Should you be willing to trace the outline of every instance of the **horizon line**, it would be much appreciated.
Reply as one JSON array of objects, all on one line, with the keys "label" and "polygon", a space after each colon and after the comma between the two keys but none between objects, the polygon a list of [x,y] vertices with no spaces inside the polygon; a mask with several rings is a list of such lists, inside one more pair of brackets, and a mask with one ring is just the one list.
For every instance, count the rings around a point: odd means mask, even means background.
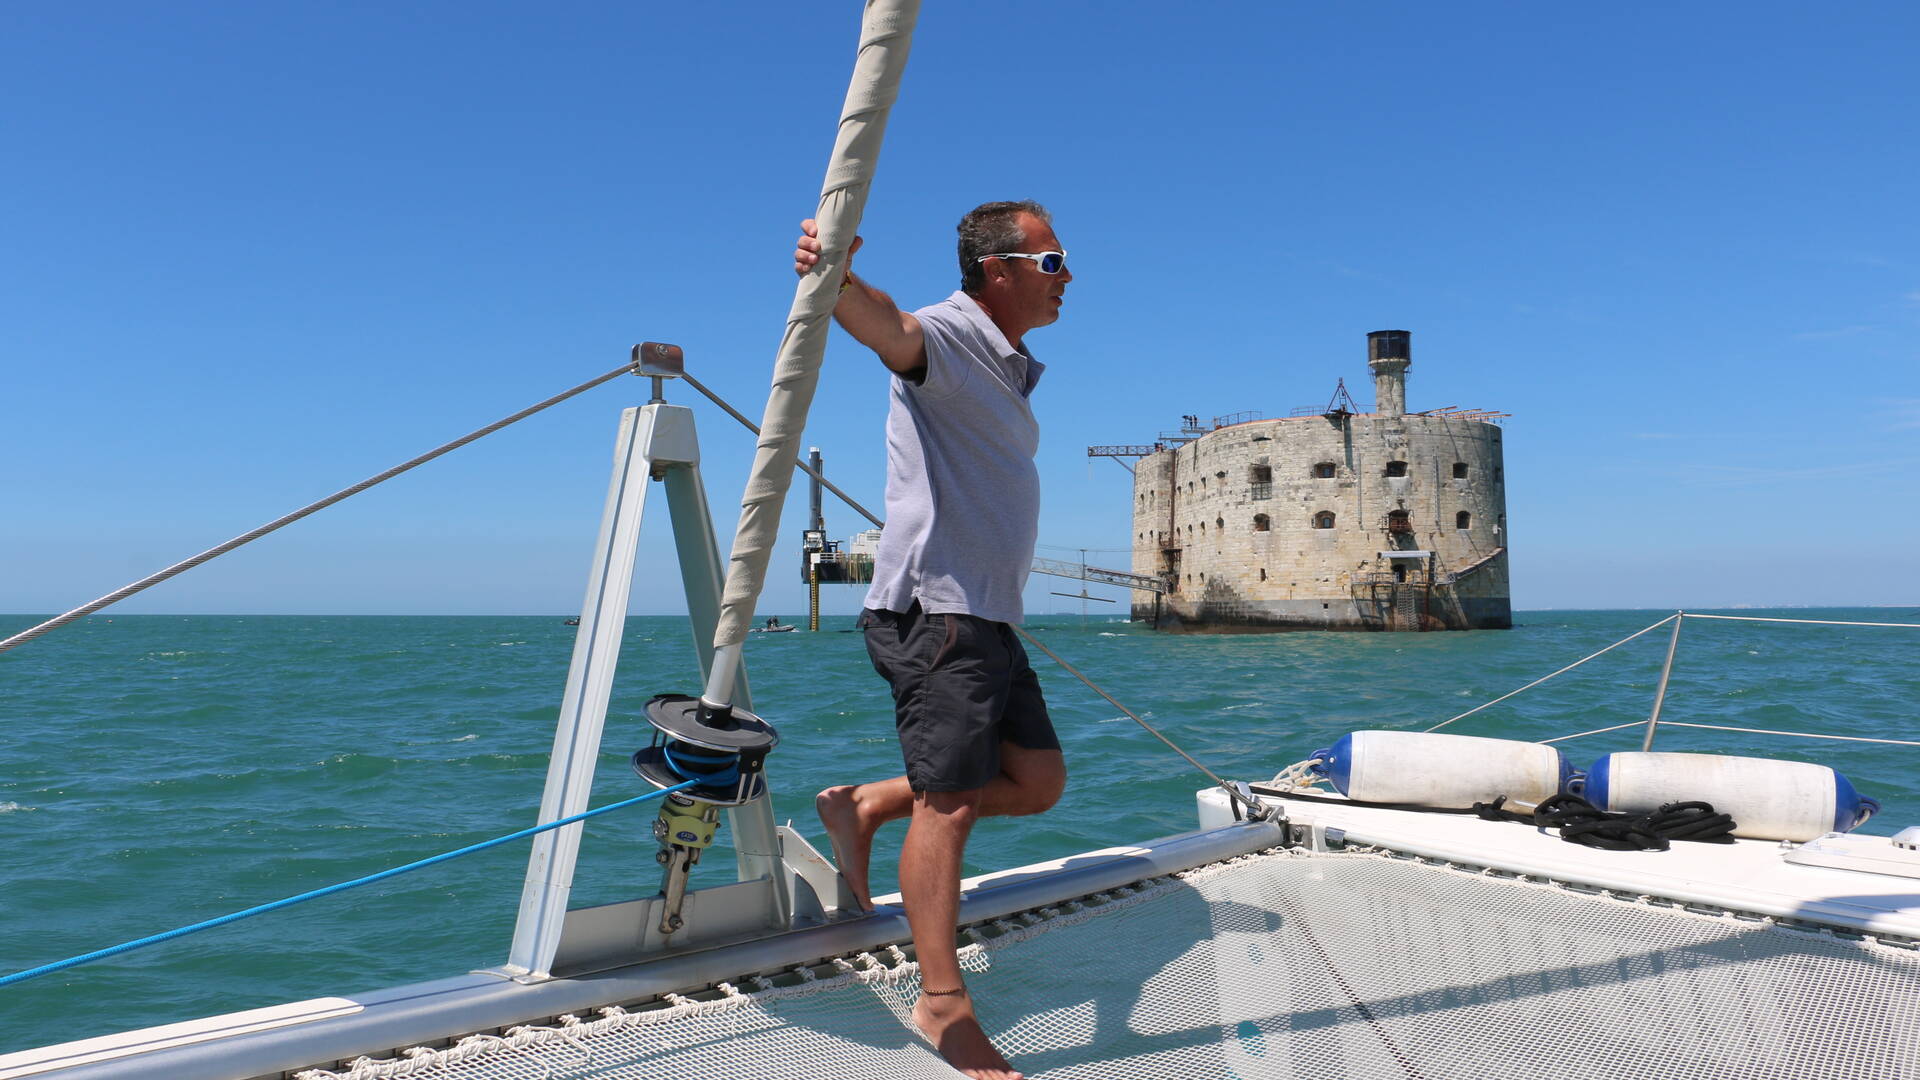
[{"label": "horizon line", "polygon": [[[551,613],[319,612],[123,612],[117,617],[321,618],[579,618],[574,612],[560,611]],[[1585,612],[1640,612],[1847,609],[1878,610],[1913,608],[1920,614],[1916,603],[1873,604],[1849,603],[1806,603],[1766,604],[1746,603],[1733,605],[1720,605],[1639,607],[1635,606],[1513,608],[1514,613]],[[0,612],[0,618],[54,618],[58,612]],[[691,618],[687,613],[630,613],[626,618]],[[1028,619],[1052,615],[1079,617],[1074,612],[1041,612],[1029,614]],[[111,620],[114,616],[97,613],[75,621],[84,622],[99,618]],[[857,612],[834,614],[822,613],[822,618],[855,617]],[[785,612],[757,610],[754,614],[781,615]]]}]

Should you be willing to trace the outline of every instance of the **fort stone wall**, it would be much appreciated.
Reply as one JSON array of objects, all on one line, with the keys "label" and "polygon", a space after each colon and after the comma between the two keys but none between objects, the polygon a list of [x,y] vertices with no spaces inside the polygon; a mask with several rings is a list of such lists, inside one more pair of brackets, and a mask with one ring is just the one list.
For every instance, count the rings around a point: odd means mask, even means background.
[{"label": "fort stone wall", "polygon": [[1133,572],[1165,580],[1165,594],[1133,593],[1133,616],[1169,629],[1442,629],[1503,628],[1511,626],[1502,428],[1485,420],[1433,414],[1334,413],[1306,417],[1258,420],[1220,427],[1142,458],[1134,472]]}]

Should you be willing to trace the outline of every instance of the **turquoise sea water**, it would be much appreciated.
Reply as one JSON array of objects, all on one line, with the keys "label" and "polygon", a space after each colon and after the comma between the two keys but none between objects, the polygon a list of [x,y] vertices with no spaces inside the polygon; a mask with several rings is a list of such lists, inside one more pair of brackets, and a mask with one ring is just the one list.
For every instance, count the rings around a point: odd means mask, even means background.
[{"label": "turquoise sea water", "polygon": [[[558,618],[94,616],[0,657],[0,974],[330,884],[534,824],[574,632]],[[1356,727],[1425,727],[1524,684],[1655,621],[1666,612],[1522,612],[1512,632],[1167,637],[1121,622],[1053,615],[1030,624],[1035,634],[1209,765],[1232,778],[1261,779]],[[525,867],[526,842],[0,991],[0,1051],[220,1012],[454,974],[503,960]],[[1685,629],[1665,719],[1912,739],[1920,730],[1920,631],[1690,621]],[[1113,709],[1036,654],[1073,775],[1061,806],[1043,817],[983,823],[969,852],[976,872],[1190,829],[1199,774]],[[747,654],[758,710],[779,726],[785,740],[769,763],[778,812],[817,837],[810,796],[821,786],[899,771],[887,697],[846,617],[817,634],[755,635]],[[1667,639],[1665,628],[1449,729],[1468,734],[1544,738],[1646,717]],[[625,759],[646,737],[640,708],[652,693],[697,691],[686,620],[642,616],[629,621],[594,805],[642,792]],[[1920,822],[1920,749],[1669,729],[1659,747],[1787,757],[1831,763],[1887,807],[1869,832]],[[649,804],[589,823],[575,904],[610,902],[655,890]],[[1884,609],[1801,610],[1739,614],[1915,622],[1920,612]],[[1569,743],[1576,764],[1610,750],[1638,748],[1638,731]],[[876,854],[877,891],[889,891],[901,826],[891,827]],[[732,857],[714,851],[695,883],[727,880]],[[0,635],[38,620],[5,615]]]}]

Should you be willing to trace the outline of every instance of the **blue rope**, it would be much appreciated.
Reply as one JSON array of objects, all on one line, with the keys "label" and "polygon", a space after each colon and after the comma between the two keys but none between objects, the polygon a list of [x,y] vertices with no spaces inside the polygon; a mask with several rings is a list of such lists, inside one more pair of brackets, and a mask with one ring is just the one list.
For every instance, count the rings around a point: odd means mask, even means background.
[{"label": "blue rope", "polygon": [[732,765],[725,769],[702,773],[698,770],[688,768],[670,746],[662,746],[665,759],[672,768],[675,775],[692,778],[692,782],[696,782],[704,786],[718,786],[737,783],[739,776],[738,754],[707,755],[696,752],[683,755],[689,758],[708,762],[723,761],[733,761]]},{"label": "blue rope", "polygon": [[406,873],[638,804],[695,785],[698,781],[688,781],[676,786],[656,791],[515,832],[342,883],[336,884],[175,929],[0,977],[0,987],[230,923]]}]

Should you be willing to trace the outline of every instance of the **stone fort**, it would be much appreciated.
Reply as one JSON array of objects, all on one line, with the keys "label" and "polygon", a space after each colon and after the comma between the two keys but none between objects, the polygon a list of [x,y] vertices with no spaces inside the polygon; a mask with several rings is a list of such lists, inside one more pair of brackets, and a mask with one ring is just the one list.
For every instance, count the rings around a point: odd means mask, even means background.
[{"label": "stone fort", "polygon": [[1501,413],[1453,408],[1406,412],[1406,374],[1411,362],[1409,331],[1386,330],[1367,335],[1377,405],[1366,412],[1341,387],[1325,410],[1298,410],[1289,418],[1221,417],[1205,428],[1190,415],[1179,432],[1149,446],[1088,448],[1091,455],[1139,457],[1134,480],[1132,570],[1163,582],[1164,593],[1133,592],[1132,617],[1168,630],[1425,630],[1511,627]]}]

